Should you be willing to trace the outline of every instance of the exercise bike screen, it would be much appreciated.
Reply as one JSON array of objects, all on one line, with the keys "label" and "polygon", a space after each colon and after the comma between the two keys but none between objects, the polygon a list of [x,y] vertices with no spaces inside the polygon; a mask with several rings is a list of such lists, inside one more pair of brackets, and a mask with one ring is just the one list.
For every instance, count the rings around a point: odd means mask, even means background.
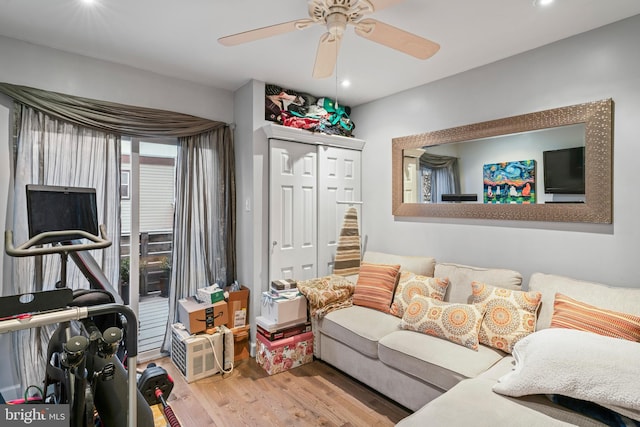
[{"label": "exercise bike screen", "polygon": [[[29,234],[30,239],[41,233],[53,231],[76,230],[81,230],[98,236],[98,225],[95,189],[89,188],[52,186],[26,185]],[[69,233],[62,236],[53,236],[40,240],[41,244],[62,242],[84,238],[78,234]]]}]

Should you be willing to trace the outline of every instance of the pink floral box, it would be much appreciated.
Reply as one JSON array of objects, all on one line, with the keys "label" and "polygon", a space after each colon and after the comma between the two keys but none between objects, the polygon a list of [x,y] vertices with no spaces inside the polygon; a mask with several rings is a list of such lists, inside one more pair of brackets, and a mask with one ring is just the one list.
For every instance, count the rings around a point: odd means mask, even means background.
[{"label": "pink floral box", "polygon": [[313,332],[307,332],[301,334],[279,340],[271,341],[259,334],[256,335],[257,343],[256,361],[270,376],[313,361]]}]

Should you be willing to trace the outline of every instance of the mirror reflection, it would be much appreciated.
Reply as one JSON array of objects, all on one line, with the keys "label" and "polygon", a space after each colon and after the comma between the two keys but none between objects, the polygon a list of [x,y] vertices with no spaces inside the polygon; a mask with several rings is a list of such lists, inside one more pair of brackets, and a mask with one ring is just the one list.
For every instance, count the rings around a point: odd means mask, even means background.
[{"label": "mirror reflection", "polygon": [[513,204],[585,203],[585,123],[569,125],[480,139],[403,149],[403,203],[468,203]]},{"label": "mirror reflection", "polygon": [[392,212],[395,217],[429,217],[605,223],[612,223],[612,204],[613,100],[606,99],[423,133],[392,138]]}]

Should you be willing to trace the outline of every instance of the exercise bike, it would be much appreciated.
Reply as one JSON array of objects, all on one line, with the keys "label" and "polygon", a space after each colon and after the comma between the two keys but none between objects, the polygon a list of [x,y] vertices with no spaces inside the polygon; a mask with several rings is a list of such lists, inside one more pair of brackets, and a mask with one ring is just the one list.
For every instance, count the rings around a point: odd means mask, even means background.
[{"label": "exercise bike", "polygon": [[[137,374],[136,370],[138,321],[133,311],[122,303],[121,299],[87,251],[106,248],[112,243],[107,237],[104,225],[98,227],[94,189],[27,185],[27,201],[30,239],[14,248],[12,231],[5,231],[5,251],[9,256],[22,257],[58,254],[61,258],[60,279],[54,290],[0,297],[0,333],[26,329],[55,324],[59,325],[51,337],[48,347],[42,402],[49,404],[68,404],[70,409],[70,427],[93,425],[109,427],[150,427],[154,426],[151,408],[137,387]],[[72,291],[66,287],[67,263],[69,255],[89,281],[90,289]]]},{"label": "exercise bike", "polygon": [[149,406],[137,388],[137,374],[136,369],[138,324],[136,316],[130,308],[116,302],[120,297],[104,289],[73,291],[65,286],[66,260],[69,253],[107,247],[111,243],[106,236],[105,228],[100,226],[101,237],[79,230],[72,231],[92,242],[87,244],[73,242],[47,247],[37,247],[43,239],[66,235],[68,231],[46,232],[32,238],[18,247],[14,247],[10,230],[5,233],[5,249],[10,256],[26,256],[60,254],[62,259],[61,280],[55,290],[0,298],[0,311],[5,319],[0,324],[0,333],[54,324],[59,324],[50,340],[47,351],[47,364],[43,392],[43,403],[60,404],[70,404],[70,427],[83,427],[89,425],[142,427],[153,426],[153,415]]}]

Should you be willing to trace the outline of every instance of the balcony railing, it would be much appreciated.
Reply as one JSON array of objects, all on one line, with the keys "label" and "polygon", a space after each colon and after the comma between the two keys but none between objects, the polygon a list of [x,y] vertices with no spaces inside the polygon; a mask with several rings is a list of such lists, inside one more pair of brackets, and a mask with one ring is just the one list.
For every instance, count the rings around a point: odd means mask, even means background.
[{"label": "balcony railing", "polygon": [[[140,296],[146,296],[152,294],[168,295],[172,249],[172,241],[173,235],[172,231],[163,230],[140,233],[140,243],[139,247],[140,261],[140,269],[139,274],[140,278],[139,293]],[[121,234],[121,260],[128,259],[131,251],[129,234]]]}]

